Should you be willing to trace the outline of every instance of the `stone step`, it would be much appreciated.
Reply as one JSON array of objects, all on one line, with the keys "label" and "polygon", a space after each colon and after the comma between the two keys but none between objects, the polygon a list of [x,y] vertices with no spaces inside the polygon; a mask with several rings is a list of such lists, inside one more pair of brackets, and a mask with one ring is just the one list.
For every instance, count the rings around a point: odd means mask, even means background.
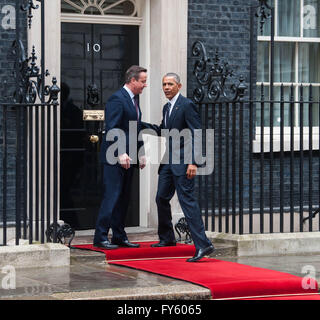
[{"label": "stone step", "polygon": [[212,297],[209,289],[199,286],[187,283],[183,285],[174,285],[137,288],[118,288],[94,290],[88,291],[64,293],[58,293],[51,295],[50,299],[67,300],[208,300]]}]

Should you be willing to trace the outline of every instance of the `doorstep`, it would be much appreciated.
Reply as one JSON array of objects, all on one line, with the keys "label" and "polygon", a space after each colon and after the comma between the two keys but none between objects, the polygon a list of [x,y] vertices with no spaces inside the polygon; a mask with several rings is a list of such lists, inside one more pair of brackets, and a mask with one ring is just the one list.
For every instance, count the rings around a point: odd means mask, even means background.
[{"label": "doorstep", "polygon": [[11,266],[15,268],[34,268],[35,266],[40,267],[57,267],[70,265],[70,249],[66,246],[61,244],[55,243],[46,243],[44,244],[28,244],[9,246],[4,246],[0,247],[0,268]]},{"label": "doorstep", "polygon": [[247,234],[243,235],[235,234],[230,234],[214,232],[206,232],[210,240],[215,244],[227,244],[235,246],[236,256],[257,256],[278,255],[301,254],[320,253],[320,232],[310,232],[288,233],[255,234]]}]

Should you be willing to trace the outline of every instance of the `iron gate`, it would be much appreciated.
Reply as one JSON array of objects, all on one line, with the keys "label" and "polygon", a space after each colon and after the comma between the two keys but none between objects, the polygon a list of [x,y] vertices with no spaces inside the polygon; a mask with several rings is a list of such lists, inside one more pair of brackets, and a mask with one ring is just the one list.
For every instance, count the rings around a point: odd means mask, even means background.
[{"label": "iron gate", "polygon": [[[192,55],[195,60],[193,72],[198,86],[194,90],[192,98],[198,105],[202,119],[203,129],[214,128],[214,170],[212,174],[197,177],[197,189],[199,202],[204,218],[206,230],[242,234],[284,232],[320,231],[319,211],[320,195],[320,171],[319,148],[320,132],[319,127],[315,127],[314,122],[320,121],[319,100],[313,98],[319,91],[319,87],[299,85],[299,93],[298,98],[294,96],[294,86],[281,84],[278,97],[274,93],[274,8],[269,5],[267,0],[259,0],[259,6],[250,8],[250,74],[249,85],[247,89],[245,79],[241,76],[237,79],[227,63],[221,63],[218,50],[213,58],[208,57],[205,45],[198,40],[193,44]],[[256,67],[254,56],[258,29],[262,31],[269,19],[271,28],[270,63],[270,82],[267,87],[263,82],[257,87],[255,75]],[[275,110],[278,110],[278,127],[274,126]],[[297,116],[300,120],[297,126]]]},{"label": "iron gate", "polygon": [[[58,120],[58,94],[60,90],[54,76],[51,85],[46,85],[46,79],[50,74],[45,68],[45,0],[39,0],[35,1],[31,0],[25,1],[15,0],[16,26],[15,39],[12,44],[10,55],[14,62],[13,78],[2,83],[4,95],[0,100],[0,111],[2,118],[2,127],[1,134],[2,148],[1,152],[2,156],[2,192],[1,219],[3,239],[2,245],[7,245],[9,228],[14,233],[15,245],[19,245],[19,239],[28,239],[30,244],[36,241],[43,243],[47,241],[57,242],[58,194],[58,134],[57,130]],[[28,28],[32,28],[33,10],[41,10],[41,62],[39,67],[37,63],[36,49],[33,45],[31,56],[28,58],[24,43],[26,39],[21,37],[23,20],[27,18]],[[9,136],[9,129],[15,126],[15,137]]]}]

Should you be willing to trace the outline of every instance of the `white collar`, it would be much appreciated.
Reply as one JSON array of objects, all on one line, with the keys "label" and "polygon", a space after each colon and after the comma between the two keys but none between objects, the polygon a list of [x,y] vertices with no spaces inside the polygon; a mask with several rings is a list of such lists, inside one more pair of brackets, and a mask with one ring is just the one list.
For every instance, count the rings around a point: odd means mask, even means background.
[{"label": "white collar", "polygon": [[180,94],[180,92],[179,92],[170,100],[169,101],[171,104],[171,109],[173,107],[177,100]]},{"label": "white collar", "polygon": [[123,87],[128,93],[131,99],[133,99],[135,95],[134,95],[130,89],[125,85]]}]

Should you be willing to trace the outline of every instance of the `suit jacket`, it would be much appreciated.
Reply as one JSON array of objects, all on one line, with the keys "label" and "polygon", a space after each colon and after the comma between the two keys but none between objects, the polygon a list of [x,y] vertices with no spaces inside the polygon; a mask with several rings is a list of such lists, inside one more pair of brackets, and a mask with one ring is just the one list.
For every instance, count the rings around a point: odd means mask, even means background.
[{"label": "suit jacket", "polygon": [[[138,141],[138,136],[141,129],[141,118],[142,114],[139,106],[139,119],[137,120],[137,114],[136,109],[127,91],[123,88],[121,88],[108,99],[105,109],[105,127],[100,152],[100,159],[102,163],[115,164],[115,163],[108,161],[107,156],[106,156],[108,148],[117,142],[118,149],[115,149],[112,153],[115,157],[126,152],[133,160],[134,164],[138,163],[138,152],[141,147],[143,151],[143,141]],[[129,133],[129,121],[138,121],[137,122],[137,131]],[[116,134],[112,141],[106,141],[107,134],[112,132]],[[118,139],[121,135],[124,139]]]},{"label": "suit jacket", "polygon": [[159,167],[159,172],[164,164],[169,164],[174,175],[178,176],[185,175],[189,164],[193,164],[197,165],[195,156],[200,148],[195,148],[195,139],[194,130],[202,128],[201,121],[197,107],[191,100],[185,97],[180,94],[173,108],[167,123],[165,125],[165,114],[167,110],[167,103],[163,108],[162,112],[163,116],[162,123],[158,125],[141,122],[141,129],[151,129],[159,136],[166,136],[166,151]]}]

